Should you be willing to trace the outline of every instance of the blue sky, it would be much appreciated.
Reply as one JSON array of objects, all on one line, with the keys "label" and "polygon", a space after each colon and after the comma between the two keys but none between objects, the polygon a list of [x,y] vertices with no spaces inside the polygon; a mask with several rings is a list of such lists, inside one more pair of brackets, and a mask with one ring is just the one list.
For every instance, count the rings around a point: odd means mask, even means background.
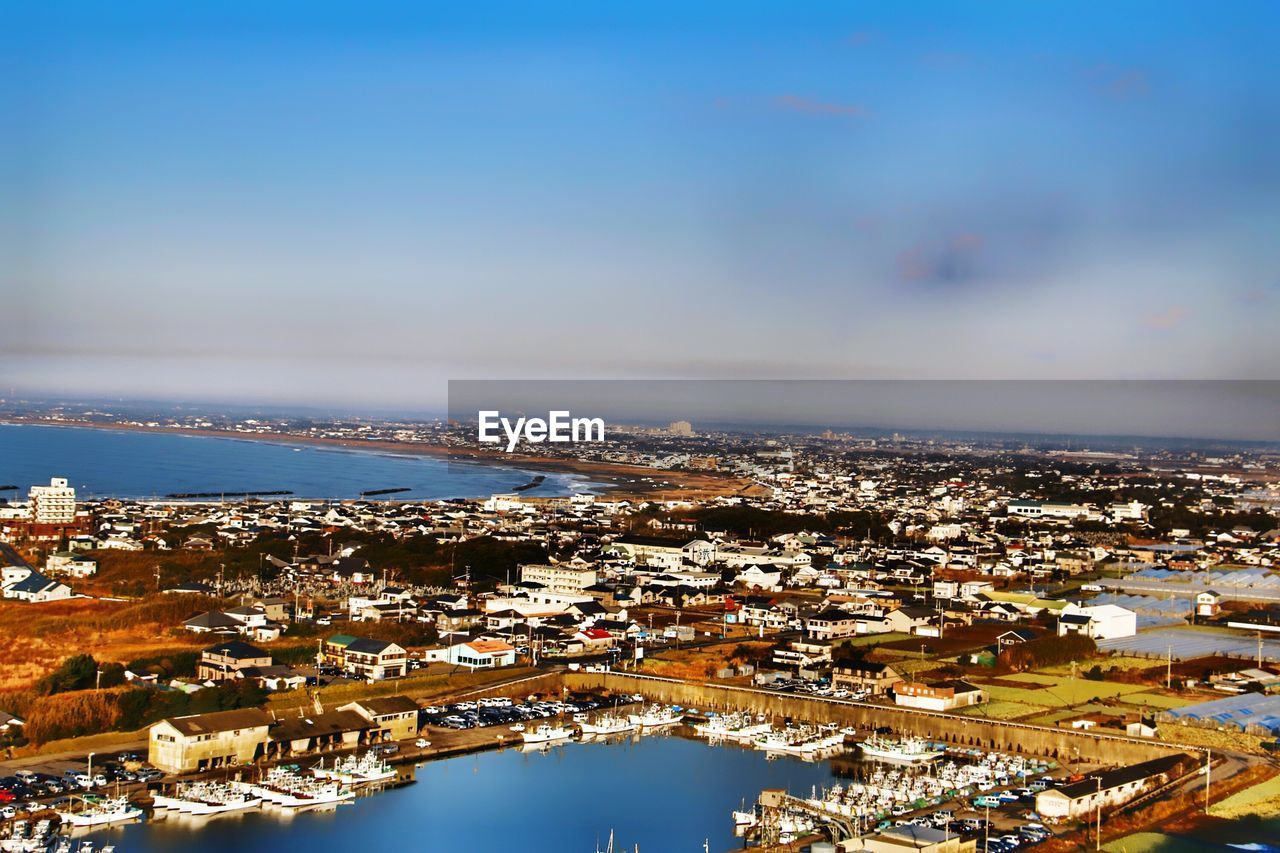
[{"label": "blue sky", "polygon": [[0,141],[0,274],[9,321],[0,342],[0,384],[28,392],[425,406],[442,403],[447,377],[790,378],[1275,378],[1280,358],[1280,80],[1280,8],[1273,3],[498,3],[57,3],[0,5],[0,107],[9,120]]}]

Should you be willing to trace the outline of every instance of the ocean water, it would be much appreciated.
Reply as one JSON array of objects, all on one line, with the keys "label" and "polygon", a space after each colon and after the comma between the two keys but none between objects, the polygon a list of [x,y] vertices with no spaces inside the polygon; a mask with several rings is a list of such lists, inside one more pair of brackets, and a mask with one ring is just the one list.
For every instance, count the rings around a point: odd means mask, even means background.
[{"label": "ocean water", "polygon": [[546,482],[528,492],[531,496],[560,495],[593,490],[594,484],[580,476],[481,463],[446,461],[438,458],[390,452],[246,439],[74,427],[0,424],[0,485],[16,485],[18,490],[0,492],[0,498],[25,499],[30,485],[47,483],[51,477],[66,477],[82,496],[148,498],[175,493],[290,490],[299,498],[353,499],[365,491],[389,488],[409,488],[407,492],[384,496],[393,500],[480,497],[507,492],[545,472]]},{"label": "ocean water", "polygon": [[763,788],[782,788],[807,796],[814,787],[831,786],[836,780],[828,763],[806,763],[792,757],[769,761],[763,752],[735,746],[716,746],[675,736],[647,736],[632,743],[571,743],[543,752],[526,753],[514,748],[419,764],[415,784],[365,797],[331,811],[283,816],[274,810],[206,819],[163,819],[95,833],[93,837],[116,843],[121,853],[225,853],[279,853],[283,850],[334,853],[395,850],[548,853],[587,853],[604,848],[612,830],[616,851],[660,853],[701,853],[704,842],[717,853],[743,846],[733,835],[732,810],[753,802]]}]

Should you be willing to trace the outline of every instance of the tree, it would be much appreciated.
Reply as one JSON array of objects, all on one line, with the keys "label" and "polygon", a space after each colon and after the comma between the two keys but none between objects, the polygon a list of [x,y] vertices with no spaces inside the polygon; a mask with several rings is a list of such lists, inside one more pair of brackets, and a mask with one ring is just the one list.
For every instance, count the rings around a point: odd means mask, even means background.
[{"label": "tree", "polygon": [[41,695],[49,696],[60,693],[93,688],[97,679],[98,665],[93,655],[81,654],[64,659],[58,667],[39,682],[38,689]]}]

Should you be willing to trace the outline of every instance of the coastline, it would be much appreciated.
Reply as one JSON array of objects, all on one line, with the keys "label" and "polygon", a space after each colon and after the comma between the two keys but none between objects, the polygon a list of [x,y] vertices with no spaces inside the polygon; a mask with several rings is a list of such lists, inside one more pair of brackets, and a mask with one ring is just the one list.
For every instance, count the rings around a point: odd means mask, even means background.
[{"label": "coastline", "polygon": [[[142,433],[161,433],[277,444],[340,448],[355,451],[391,452],[411,456],[428,456],[462,464],[482,464],[585,477],[607,497],[614,500],[649,500],[666,497],[702,500],[725,496],[752,494],[757,487],[751,481],[709,472],[691,472],[651,468],[639,465],[544,457],[527,454],[507,454],[471,448],[457,448],[423,442],[347,439],[299,435],[243,433],[227,430],[174,427],[148,427],[139,425],[66,420],[53,422],[37,419],[9,417],[0,420],[5,425],[60,427]],[[521,493],[523,499],[533,502],[551,499],[535,494]]]}]

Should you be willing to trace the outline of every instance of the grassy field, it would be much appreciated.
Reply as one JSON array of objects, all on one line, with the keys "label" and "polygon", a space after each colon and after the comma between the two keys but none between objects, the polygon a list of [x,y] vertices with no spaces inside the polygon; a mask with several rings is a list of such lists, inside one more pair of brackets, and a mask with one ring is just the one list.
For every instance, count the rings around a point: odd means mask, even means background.
[{"label": "grassy field", "polygon": [[[890,633],[867,635],[842,639],[835,642],[836,647],[853,647],[877,646],[905,639],[909,639],[911,635],[895,632]],[[892,653],[887,649],[885,653]]]},{"label": "grassy field", "polygon": [[173,630],[175,624],[193,614],[181,609],[185,601],[152,603],[145,602],[114,602],[89,599],[70,600],[35,604],[10,600],[0,602],[0,659],[6,662],[0,670],[0,690],[27,687],[54,668],[63,658],[88,650],[100,661],[125,662],[154,653],[158,648],[199,647],[209,643],[185,632]]},{"label": "grassy field", "polygon": [[1254,814],[1268,816],[1280,814],[1280,775],[1237,793],[1213,805],[1209,813],[1214,816],[1228,818],[1236,818]]},{"label": "grassy field", "polygon": [[1024,704],[1013,702],[994,701],[964,709],[958,712],[965,716],[980,718],[1004,720],[1017,719],[1034,712],[1034,709]]},{"label": "grassy field", "polygon": [[1014,688],[997,685],[980,685],[989,692],[992,701],[1018,702],[1033,707],[1050,708],[1076,706],[1097,699],[1108,699],[1146,691],[1151,688],[1141,685],[1133,685],[1065,678],[1059,678],[1053,683],[1040,688]]}]

